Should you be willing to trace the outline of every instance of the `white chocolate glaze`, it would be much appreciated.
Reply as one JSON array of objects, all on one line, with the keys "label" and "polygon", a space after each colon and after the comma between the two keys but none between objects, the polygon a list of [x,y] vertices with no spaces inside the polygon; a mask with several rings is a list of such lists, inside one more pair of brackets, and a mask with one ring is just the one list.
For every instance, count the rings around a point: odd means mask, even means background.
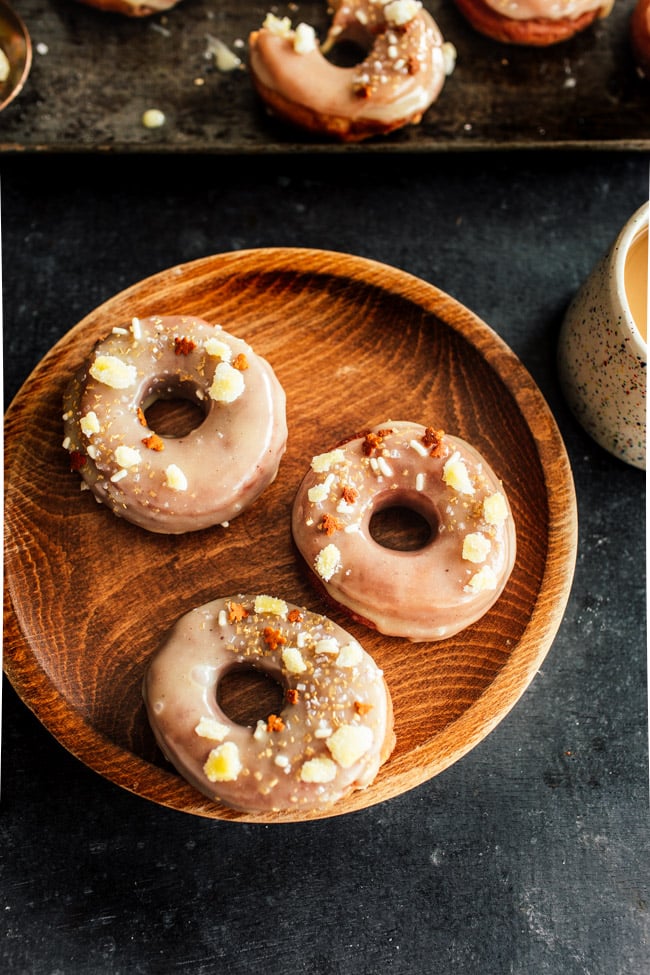
[{"label": "white chocolate glaze", "polygon": [[[269,363],[254,352],[246,342],[198,318],[186,316],[152,316],[119,327],[98,344],[70,382],[63,399],[64,447],[89,490],[118,516],[156,533],[181,533],[226,523],[246,510],[275,477],[286,446],[287,433],[284,392]],[[201,423],[181,438],[159,437],[147,424],[145,413],[152,401],[167,398],[187,398],[205,414]]]},{"label": "white chocolate glaze", "polygon": [[[293,119],[316,129],[337,129],[343,138],[355,131],[363,133],[366,125],[374,132],[420,121],[423,113],[438,97],[455,56],[452,45],[445,45],[437,24],[417,0],[398,0],[392,3],[376,2],[372,0],[344,0],[337,3],[331,25],[322,47],[317,44],[300,46],[301,24],[294,30],[289,24],[270,15],[261,29],[252,33],[250,39],[250,69],[261,94],[276,93],[290,114],[293,105],[298,113]],[[323,54],[342,38],[356,42],[369,51],[362,63],[350,68],[339,67],[328,61]]]},{"label": "white chocolate glaze", "polygon": [[611,10],[612,0],[482,0],[486,5],[498,13],[508,18],[522,20],[536,19],[557,20],[566,18],[571,19],[576,19],[586,13],[603,8],[603,17]]},{"label": "white chocolate glaze", "polygon": [[[311,573],[311,577],[333,603],[345,608],[354,618],[384,633],[417,641],[433,641],[450,637],[483,616],[499,597],[512,570],[517,549],[512,514],[501,481],[474,447],[457,438],[410,421],[389,421],[314,458],[298,490],[292,509],[292,532],[296,544]],[[416,511],[429,523],[432,538],[422,547],[412,551],[395,550],[379,544],[371,534],[371,517],[383,509],[401,507]]]},{"label": "white chocolate glaze", "polygon": [[[382,673],[372,658],[350,634],[326,617],[272,596],[243,595],[214,600],[182,616],[152,659],[144,677],[143,693],[150,724],[165,756],[191,785],[213,800],[240,811],[259,812],[294,810],[309,811],[327,808],[351,791],[368,787],[394,747],[391,700]],[[269,675],[285,689],[284,705],[278,714],[260,718],[253,728],[234,723],[218,705],[218,685],[223,676],[237,668],[252,669]]]}]

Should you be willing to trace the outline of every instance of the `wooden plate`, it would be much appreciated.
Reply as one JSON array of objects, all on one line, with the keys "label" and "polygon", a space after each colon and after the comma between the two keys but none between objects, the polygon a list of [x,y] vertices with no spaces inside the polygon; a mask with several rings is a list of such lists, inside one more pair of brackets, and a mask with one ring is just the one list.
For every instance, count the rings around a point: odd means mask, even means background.
[{"label": "wooden plate", "polygon": [[[541,393],[514,354],[486,324],[452,298],[412,275],[379,263],[334,252],[271,248],[212,256],[169,269],[132,286],[92,312],[57,343],[28,378],[7,411],[5,430],[5,671],[20,697],[65,748],[116,785],[158,803],[204,817],[253,822],[322,818],[364,808],[414,788],[458,760],[489,733],[516,702],[538,670],[561,621],[573,577],[577,534],[575,496],[568,459],[557,426]],[[141,700],[141,681],[148,661],[171,624],[183,613],[218,596],[261,591],[325,612],[294,556],[289,530],[292,496],[312,456],[355,430],[389,419],[411,419],[441,427],[474,443],[504,480],[518,528],[518,560],[503,596],[484,618],[458,636],[440,643],[418,644],[387,638],[339,618],[384,668],[395,707],[396,750],[371,787],[315,816],[245,815],[214,804],[188,786],[165,762],[155,746]],[[62,447],[61,398],[65,383],[99,338],[136,315],[195,313],[243,338],[270,361],[286,391],[289,443],[278,477],[249,511],[229,525],[182,536],[154,536],[119,519],[81,490]]]}]

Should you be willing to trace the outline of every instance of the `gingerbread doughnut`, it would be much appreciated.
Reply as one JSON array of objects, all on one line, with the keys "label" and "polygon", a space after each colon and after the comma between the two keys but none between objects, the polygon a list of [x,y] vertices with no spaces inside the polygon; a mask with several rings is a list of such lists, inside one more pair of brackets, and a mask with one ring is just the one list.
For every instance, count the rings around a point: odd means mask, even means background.
[{"label": "gingerbread doughnut", "polygon": [[519,45],[545,47],[567,40],[587,28],[597,19],[606,17],[612,9],[614,0],[455,0],[456,6],[476,31],[499,42]]},{"label": "gingerbread doughnut", "polygon": [[[256,354],[246,342],[198,318],[187,316],[155,316],[140,318],[116,328],[97,345],[69,383],[63,399],[64,447],[69,451],[71,467],[77,470],[95,498],[109,507],[115,515],[153,532],[178,534],[229,522],[249,507],[275,477],[286,446],[287,434],[285,393],[268,361]],[[203,417],[199,424],[181,437],[159,436],[147,421],[147,410],[156,399],[188,399]]]},{"label": "gingerbread doughnut", "polygon": [[[301,128],[345,142],[353,142],[388,133],[409,124],[417,124],[441,91],[447,74],[453,69],[455,51],[452,45],[444,43],[439,28],[419,0],[392,0],[384,3],[371,0],[338,0],[324,44],[319,48],[313,27],[303,23],[293,28],[289,19],[268,14],[261,29],[251,33],[249,66],[254,86],[271,113]],[[343,38],[354,42],[368,52],[360,64],[347,68],[337,66],[326,59],[325,54]]]},{"label": "gingerbread doughnut", "polygon": [[[292,534],[298,550],[308,567],[310,579],[331,603],[363,623],[383,633],[416,641],[436,641],[452,636],[483,616],[498,599],[513,569],[517,541],[511,511],[502,483],[478,451],[461,439],[413,422],[389,421],[315,456],[297,491],[292,510]],[[377,542],[372,533],[372,518],[386,509],[401,509],[417,512],[429,527],[429,539],[412,551],[395,550]]]},{"label": "gingerbread doughnut", "polygon": [[115,13],[134,18],[146,17],[164,12],[176,6],[181,0],[78,0],[81,4],[95,8],[107,13]]},{"label": "gingerbread doughnut", "polygon": [[[325,809],[355,790],[369,787],[394,746],[391,698],[382,673],[372,658],[351,635],[326,617],[269,595],[240,595],[214,600],[182,616],[148,665],[142,689],[149,720],[159,746],[182,777],[203,794],[234,809],[250,813],[294,810],[302,813]],[[220,681],[234,669],[261,671],[279,683],[284,690],[284,701],[279,713],[261,717],[249,728],[234,722],[221,708],[218,699]]]}]

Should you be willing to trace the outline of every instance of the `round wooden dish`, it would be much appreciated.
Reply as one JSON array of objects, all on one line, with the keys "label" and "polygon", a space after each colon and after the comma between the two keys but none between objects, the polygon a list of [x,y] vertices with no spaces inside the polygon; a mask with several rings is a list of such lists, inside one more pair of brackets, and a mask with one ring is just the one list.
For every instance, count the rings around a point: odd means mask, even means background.
[{"label": "round wooden dish", "polygon": [[[576,553],[576,506],[570,466],[558,429],[541,393],[514,354],[486,324],[452,298],[412,275],[379,263],[334,252],[271,248],[212,256],[166,270],[127,289],[87,316],[51,349],[20,390],[6,414],[5,671],[20,697],[65,748],[118,786],[163,805],[201,816],[247,822],[284,822],[348,813],[391,798],[426,781],[459,759],[489,733],[516,702],[539,669],[560,624],[572,582]],[[459,636],[439,643],[417,644],[385,637],[340,618],[384,668],[394,701],[397,748],[371,787],[317,815],[245,815],[210,802],[184,782],[158,753],[141,702],[141,682],[148,660],[179,615],[220,595],[264,592],[325,612],[300,567],[290,540],[290,510],[294,492],[311,458],[355,430],[390,419],[411,419],[446,429],[474,443],[502,478],[512,504],[518,532],[518,561],[505,591],[493,610]],[[289,445],[276,480],[250,510],[230,525],[180,536],[153,535],[118,519],[83,491],[62,447],[61,396],[69,377],[99,338],[134,316],[193,313],[244,338],[272,364],[287,393]],[[233,707],[255,708],[247,686],[234,692]]]}]

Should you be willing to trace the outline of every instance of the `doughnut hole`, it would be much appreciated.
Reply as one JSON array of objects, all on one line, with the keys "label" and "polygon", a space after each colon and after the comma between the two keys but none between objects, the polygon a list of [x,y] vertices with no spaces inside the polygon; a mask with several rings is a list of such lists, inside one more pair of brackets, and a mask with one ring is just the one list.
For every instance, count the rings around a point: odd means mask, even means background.
[{"label": "doughnut hole", "polygon": [[176,439],[186,436],[204,422],[208,410],[197,398],[195,385],[188,382],[171,383],[167,380],[161,380],[156,383],[146,397],[141,406],[148,426],[154,433],[163,438]]},{"label": "doughnut hole", "polygon": [[236,724],[246,727],[255,727],[258,720],[267,720],[270,714],[279,714],[285,705],[285,691],[283,686],[271,675],[251,666],[243,665],[235,667],[223,674],[216,689],[217,703],[226,716]]},{"label": "doughnut hole", "polygon": [[361,25],[348,27],[341,32],[338,37],[322,47],[321,52],[330,63],[337,67],[344,68],[355,67],[364,61],[372,49],[374,39],[370,32]]},{"label": "doughnut hole", "polygon": [[397,551],[411,552],[423,549],[434,542],[438,534],[440,519],[434,505],[417,493],[398,493],[393,491],[376,498],[370,518],[368,529],[371,538],[381,547]]}]

